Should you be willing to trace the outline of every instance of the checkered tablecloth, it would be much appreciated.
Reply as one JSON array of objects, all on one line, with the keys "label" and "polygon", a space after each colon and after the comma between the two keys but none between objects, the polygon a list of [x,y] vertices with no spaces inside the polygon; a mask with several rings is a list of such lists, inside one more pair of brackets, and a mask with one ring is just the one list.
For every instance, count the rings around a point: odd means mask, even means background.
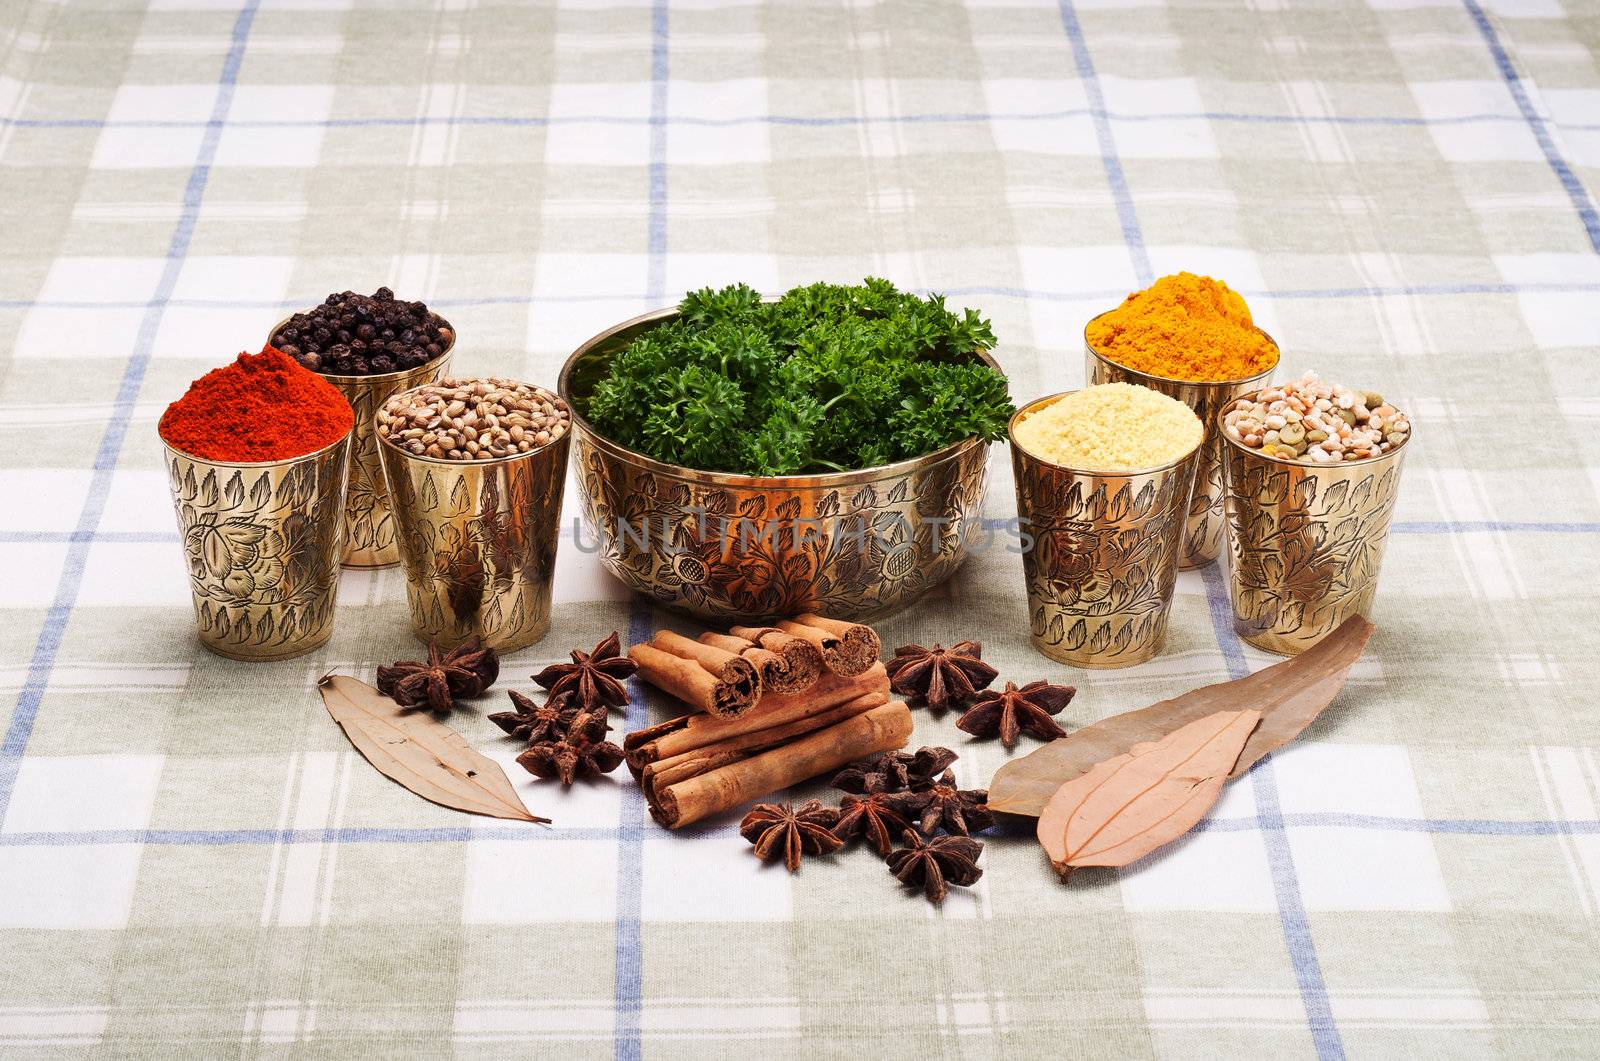
[{"label": "checkered tablecloth", "polygon": [[[1591,1056],[1600,1051],[1600,473],[1589,435],[1600,421],[1600,5],[1591,0],[1379,0],[1344,2],[605,0],[538,5],[491,0],[12,0],[0,6],[0,847],[0,1053],[159,1056],[1064,1056]],[[272,321],[346,287],[425,298],[459,327],[458,367],[552,383],[564,354],[597,330],[703,284],[743,280],[765,289],[876,274],[983,309],[1020,400],[1080,383],[1082,323],[1152,277],[1184,268],[1227,278],[1284,346],[1284,363],[1383,391],[1417,421],[1370,646],[1333,712],[1229,789],[1211,821],[1158,858],[1060,887],[1026,832],[990,835],[982,881],[933,910],[863,852],[807,864],[797,877],[757,865],[728,818],[673,836],[652,825],[626,776],[568,792],[518,780],[551,829],[472,819],[411,798],[354,755],[313,694],[315,677],[413,655],[399,572],[345,572],[334,639],[315,655],[269,666],[228,663],[198,649],[154,427],[158,413],[198,373],[261,341]],[[1074,681],[1079,723],[1265,665],[1230,632],[1222,569],[1182,575],[1165,655],[1131,671],[1071,674],[1028,648],[1019,559],[1000,550],[976,558],[946,590],[882,626],[887,644],[978,636],[1006,677]],[[510,685],[573,647],[675,621],[629,599],[572,540],[570,494],[553,634],[505,666]],[[919,714],[915,741],[955,746],[964,783],[986,782],[1006,753]],[[515,749],[479,714],[460,728],[508,766]],[[988,514],[1013,513],[1007,463],[996,448]]]}]

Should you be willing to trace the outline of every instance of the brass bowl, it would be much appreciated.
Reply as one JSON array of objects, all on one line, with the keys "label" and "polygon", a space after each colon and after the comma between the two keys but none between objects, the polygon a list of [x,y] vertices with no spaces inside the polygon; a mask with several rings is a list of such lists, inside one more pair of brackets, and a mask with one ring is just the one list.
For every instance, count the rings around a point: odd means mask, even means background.
[{"label": "brass bowl", "polygon": [[[1198,568],[1214,562],[1222,549],[1224,521],[1222,467],[1222,442],[1216,426],[1218,412],[1237,398],[1265,386],[1282,357],[1261,373],[1235,380],[1208,382],[1186,381],[1152,375],[1127,368],[1094,348],[1088,339],[1089,328],[1103,313],[1085,325],[1084,340],[1087,383],[1126,382],[1141,385],[1187,403],[1196,413],[1205,429],[1201,460],[1187,514],[1179,560],[1180,569]],[[1278,350],[1276,341],[1264,331],[1258,330]]]},{"label": "brass bowl", "polygon": [[472,637],[504,653],[538,642],[549,631],[561,510],[571,430],[544,446],[488,460],[456,461],[420,456],[378,438],[377,445],[392,500],[397,539],[407,579],[407,594],[412,630],[420,641],[452,647]]},{"label": "brass bowl", "polygon": [[1280,655],[1295,655],[1313,646],[1353,614],[1369,618],[1396,500],[1404,455],[1417,429],[1414,420],[1405,441],[1386,452],[1362,460],[1328,464],[1303,463],[1266,455],[1228,436],[1221,424],[1234,401],[1217,410],[1214,425],[1223,442],[1230,563],[1229,584],[1235,631],[1252,646]]},{"label": "brass bowl", "polygon": [[1182,534],[1204,440],[1178,458],[1160,467],[1123,472],[1100,472],[1071,469],[1036,456],[1016,441],[1015,428],[1030,416],[1066,396],[1069,392],[1040,398],[1019,409],[1009,425],[1020,529],[1024,535],[1023,562],[1032,642],[1041,653],[1058,662],[1082,668],[1120,668],[1148,661],[1160,652],[1174,592]]},{"label": "brass bowl", "polygon": [[227,658],[245,661],[275,661],[303,654],[325,644],[332,631],[339,578],[339,553],[351,434],[347,431],[339,440],[315,452],[279,462],[228,462],[203,459],[161,442],[195,607],[198,639],[204,648]]},{"label": "brass bowl", "polygon": [[[870,620],[898,611],[950,577],[966,557],[968,532],[980,528],[989,444],[972,437],[915,459],[855,471],[817,475],[753,476],[699,470],[660,462],[601,436],[581,414],[614,355],[641,332],[678,314],[672,307],[648,313],[608,329],[581,345],[564,363],[557,390],[571,407],[578,496],[592,537],[579,547],[598,551],[605,566],[629,587],[665,606],[707,621],[758,620],[813,611],[848,620]],[[986,351],[975,355],[998,371],[1000,367]]]},{"label": "brass bowl", "polygon": [[[349,464],[349,486],[344,509],[345,524],[341,562],[345,567],[376,568],[396,565],[401,560],[375,433],[375,416],[380,406],[395,393],[437,381],[447,374],[455,342],[454,325],[435,314],[443,325],[450,326],[453,337],[440,356],[422,365],[394,372],[362,376],[317,373],[344,394],[355,415],[354,439]],[[270,329],[268,342],[291,320],[287,317]]]}]

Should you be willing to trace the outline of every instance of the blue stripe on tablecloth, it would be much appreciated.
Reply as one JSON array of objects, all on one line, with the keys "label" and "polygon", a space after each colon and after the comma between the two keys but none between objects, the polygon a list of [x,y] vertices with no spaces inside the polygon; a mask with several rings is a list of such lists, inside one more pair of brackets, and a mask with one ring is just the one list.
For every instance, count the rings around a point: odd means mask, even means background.
[{"label": "blue stripe on tablecloth", "polygon": [[[1102,108],[1085,107],[1033,112],[942,112],[882,115],[807,116],[774,114],[725,117],[663,116],[661,124],[714,127],[757,125],[816,127],[913,124],[947,124],[1054,121],[1083,117],[1099,118],[1112,122],[1200,121],[1250,124],[1426,127],[1492,123],[1524,123],[1527,119],[1522,114],[1469,114],[1441,117],[1369,115],[1295,115],[1213,111],[1122,114]],[[181,129],[219,127],[249,129],[456,126],[543,127],[586,124],[621,125],[657,124],[656,118],[633,115],[440,115],[319,119],[224,119],[220,121],[161,119],[35,118],[0,118],[0,127],[101,130],[108,128]],[[1581,132],[1600,131],[1600,123],[1557,123],[1559,128]]]},{"label": "blue stripe on tablecloth", "polygon": [[[614,1055],[620,1061],[637,1061],[641,1054],[641,1023],[643,984],[642,891],[643,829],[649,817],[641,788],[628,785],[622,793],[616,895],[614,994],[615,998]],[[651,97],[649,155],[649,217],[647,239],[647,299],[652,305],[665,299],[668,238],[667,103],[669,68],[669,23],[668,0],[655,0],[651,10]],[[644,597],[633,596],[628,635],[630,645],[650,640],[652,608]],[[647,725],[648,712],[644,684],[636,679],[631,682],[625,729],[630,732]]]},{"label": "blue stripe on tablecloth", "polygon": [[[131,844],[166,846],[236,846],[300,844],[462,843],[475,840],[510,842],[614,841],[637,844],[658,828],[642,819],[614,827],[541,827],[483,825],[435,827],[335,827],[319,829],[149,829],[0,832],[0,847],[57,846],[67,847]],[[1534,837],[1600,834],[1600,819],[1548,820],[1425,819],[1325,812],[1281,815],[1269,822],[1258,816],[1207,819],[1195,827],[1199,832],[1281,831],[1286,828],[1337,828],[1373,831],[1485,837]],[[736,837],[736,825],[731,821],[697,830],[697,839]],[[994,830],[998,834],[1020,831],[1001,827]]]},{"label": "blue stripe on tablecloth", "polygon": [[1600,253],[1600,217],[1585,187],[1578,179],[1558,149],[1543,117],[1538,113],[1517,70],[1511,60],[1490,20],[1477,0],[1463,0],[1464,6],[1481,35],[1512,98],[1553,171],[1572,202],[1594,250]]},{"label": "blue stripe on tablecloth", "polygon": [[[1520,283],[1499,282],[1350,287],[1278,290],[1235,288],[1249,300],[1362,299],[1392,297],[1563,293],[1600,294],[1600,283]],[[157,299],[144,301],[18,300],[0,300],[0,309],[59,309],[83,311],[141,309],[159,304],[168,308],[245,309],[278,310],[304,308],[313,298],[287,298],[276,300]],[[1126,289],[1087,289],[1065,292],[987,285],[943,288],[907,288],[918,293],[961,297],[985,295],[1029,300],[1075,302],[1116,302],[1126,296]],[[427,300],[436,307],[586,303],[637,300],[633,293],[591,293],[568,295],[490,295],[470,297],[443,297]]]},{"label": "blue stripe on tablecloth", "polygon": [[[1277,899],[1282,930],[1318,1056],[1326,1061],[1345,1057],[1341,1037],[1333,1017],[1326,987],[1315,947],[1293,857],[1284,829],[1285,821],[1278,795],[1271,754],[1261,759],[1250,771],[1257,808],[1257,817]],[[1236,680],[1250,673],[1241,642],[1234,630],[1232,613],[1220,563],[1201,568],[1212,622],[1230,677]]]},{"label": "blue stripe on tablecloth", "polygon": [[1119,217],[1124,240],[1134,265],[1136,278],[1141,287],[1150,285],[1154,277],[1151,263],[1123,169],[1116,149],[1115,138],[1105,111],[1104,96],[1072,0],[1061,0],[1059,7],[1061,21],[1069,39],[1077,72],[1088,100],[1104,169]]},{"label": "blue stripe on tablecloth", "polygon": [[229,113],[246,44],[260,0],[247,0],[233,24],[230,47],[222,66],[212,114],[215,125],[208,125],[185,188],[179,218],[169,245],[156,293],[141,322],[133,352],[125,369],[114,404],[114,410],[97,451],[89,490],[80,514],[75,537],[63,563],[55,597],[43,623],[29,667],[28,677],[14,708],[0,753],[0,820],[6,813],[19,761],[27,744],[80,588],[92,537],[102,518],[112,478],[151,356],[155,337],[185,261],[198,220],[200,206],[221,136],[221,120]]}]

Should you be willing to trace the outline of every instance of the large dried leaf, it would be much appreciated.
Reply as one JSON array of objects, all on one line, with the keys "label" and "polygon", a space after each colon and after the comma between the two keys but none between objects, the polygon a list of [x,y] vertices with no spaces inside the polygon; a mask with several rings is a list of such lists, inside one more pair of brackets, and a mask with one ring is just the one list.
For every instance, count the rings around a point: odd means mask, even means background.
[{"label": "large dried leaf", "polygon": [[1334,698],[1344,684],[1349,668],[1360,656],[1372,631],[1371,623],[1354,615],[1307,652],[1238,680],[1207,686],[1135,711],[1120,714],[1083,727],[999,768],[989,786],[989,806],[994,811],[1037,817],[1059,787],[1104,760],[1127,752],[1136,744],[1158,740],[1193,721],[1224,710],[1254,709],[1262,713],[1261,723],[1249,739],[1230,776],[1239,776],[1264,756],[1294,740]]},{"label": "large dried leaf", "polygon": [[527,811],[500,765],[473,750],[462,735],[424,712],[408,711],[367,684],[343,675],[327,675],[318,683],[326,708],[359,752],[381,773],[425,799],[450,808],[493,817],[535,822],[549,822]]},{"label": "large dried leaf", "polygon": [[1037,837],[1064,880],[1072,868],[1087,866],[1125,866],[1179,837],[1195,825],[1213,806],[1248,738],[1262,718],[1257,710],[1221,711],[1180,728],[1157,742],[1136,744],[1128,753],[1098,763],[1088,772],[1062,785],[1047,803],[1037,823]]}]

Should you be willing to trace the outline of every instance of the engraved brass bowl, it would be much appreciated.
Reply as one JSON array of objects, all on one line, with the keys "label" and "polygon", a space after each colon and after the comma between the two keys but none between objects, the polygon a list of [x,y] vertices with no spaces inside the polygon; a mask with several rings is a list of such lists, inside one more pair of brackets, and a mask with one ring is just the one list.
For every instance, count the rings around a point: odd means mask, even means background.
[{"label": "engraved brass bowl", "polygon": [[1041,653],[1058,662],[1082,668],[1119,668],[1145,662],[1160,652],[1174,590],[1185,520],[1204,445],[1203,441],[1178,459],[1157,468],[1125,473],[1089,472],[1064,467],[1034,455],[1016,442],[1015,428],[1033,414],[1066,396],[1065,392],[1038,399],[1019,409],[1010,422],[1011,444],[1032,642]]},{"label": "engraved brass bowl", "polygon": [[[438,358],[419,366],[395,372],[362,376],[317,373],[344,394],[355,415],[355,435],[349,467],[350,482],[345,505],[345,526],[342,565],[361,568],[378,568],[396,565],[400,558],[375,431],[375,415],[382,404],[394,394],[434,382],[447,375],[455,341],[455,327],[441,317],[437,319],[452,329],[452,339]],[[287,317],[272,328],[268,341],[290,321]]]},{"label": "engraved brass bowl", "polygon": [[[663,309],[626,321],[588,340],[566,360],[557,389],[572,409],[577,491],[592,543],[607,568],[631,589],[663,605],[706,621],[759,620],[815,611],[848,620],[871,620],[898,611],[950,577],[966,558],[969,533],[979,533],[989,444],[972,437],[912,460],[849,472],[790,476],[751,476],[693,469],[657,461],[601,436],[583,416],[587,400],[616,353],[641,332],[676,315],[677,309]],[[974,355],[998,371],[998,365],[986,351]]]},{"label": "engraved brass bowl", "polygon": [[[1205,427],[1201,467],[1197,477],[1185,525],[1179,563],[1180,569],[1199,568],[1215,561],[1222,549],[1224,524],[1221,439],[1216,427],[1218,411],[1236,398],[1266,386],[1279,361],[1264,371],[1243,379],[1214,382],[1193,382],[1151,375],[1125,367],[1094,348],[1087,338],[1092,319],[1084,330],[1086,378],[1090,385],[1121,381],[1144,386],[1189,404]],[[1276,351],[1277,345],[1270,335],[1261,331]]]},{"label": "engraved brass bowl", "polygon": [[210,651],[228,658],[247,661],[282,660],[314,650],[328,640],[334,620],[351,432],[314,453],[283,461],[246,463],[205,460],[162,443],[195,609],[199,642]]},{"label": "engraved brass bowl", "polygon": [[1313,646],[1352,614],[1369,618],[1395,504],[1404,455],[1416,430],[1414,422],[1405,442],[1375,457],[1336,464],[1300,463],[1266,455],[1228,436],[1221,426],[1232,401],[1218,411],[1214,423],[1223,442],[1230,569],[1229,583],[1235,630],[1248,644],[1279,655],[1295,655]]},{"label": "engraved brass bowl", "polygon": [[411,627],[418,639],[451,647],[473,636],[501,651],[514,651],[539,641],[549,630],[561,508],[571,436],[571,430],[541,448],[485,461],[451,461],[418,456],[380,439],[376,440],[392,504],[396,538],[406,576]]}]

